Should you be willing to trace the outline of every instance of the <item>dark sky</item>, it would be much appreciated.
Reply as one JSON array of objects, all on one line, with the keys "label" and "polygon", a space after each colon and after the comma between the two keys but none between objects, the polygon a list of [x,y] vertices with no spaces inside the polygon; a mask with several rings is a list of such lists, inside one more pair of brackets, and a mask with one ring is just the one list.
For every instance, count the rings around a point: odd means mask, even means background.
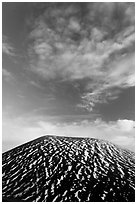
[{"label": "dark sky", "polygon": [[52,3],[24,3],[6,2],[2,4],[3,6],[2,14],[3,44],[3,59],[2,63],[3,83],[3,151],[29,140],[44,134],[52,134],[74,136],[85,136],[96,137],[108,140],[133,150],[134,146],[135,94],[135,62],[134,58],[135,52],[134,48],[135,42],[135,25],[134,3],[112,3],[74,3]]}]

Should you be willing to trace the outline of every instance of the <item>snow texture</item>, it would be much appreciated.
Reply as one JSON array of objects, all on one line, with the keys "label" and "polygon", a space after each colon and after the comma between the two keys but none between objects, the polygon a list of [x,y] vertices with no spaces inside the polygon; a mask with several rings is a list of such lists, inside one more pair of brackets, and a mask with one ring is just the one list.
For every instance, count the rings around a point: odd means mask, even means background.
[{"label": "snow texture", "polygon": [[3,201],[8,201],[53,202],[84,202],[88,201],[107,202],[131,202],[135,201],[135,162],[134,153],[127,150],[124,150],[108,142],[96,139],[86,138],[58,137],[60,136],[44,136],[15,148],[7,152],[3,153],[2,158],[3,167],[2,170],[3,175],[2,180],[2,189]]}]

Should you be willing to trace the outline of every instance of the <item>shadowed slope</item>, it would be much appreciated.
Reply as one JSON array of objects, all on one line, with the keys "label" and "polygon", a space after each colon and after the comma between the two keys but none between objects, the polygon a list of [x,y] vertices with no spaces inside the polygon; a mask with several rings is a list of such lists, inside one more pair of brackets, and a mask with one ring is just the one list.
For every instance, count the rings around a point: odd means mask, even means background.
[{"label": "shadowed slope", "polygon": [[3,176],[2,180],[3,184],[3,196],[4,200],[11,200],[15,199],[23,201],[38,201],[36,202],[44,201],[49,202],[53,201],[57,202],[62,201],[70,201],[74,202],[91,201],[133,201],[135,200],[134,181],[135,176],[134,173],[134,153],[127,150],[124,150],[114,145],[102,140],[87,138],[58,137],[56,136],[44,136],[15,148],[7,152],[3,153],[2,158],[3,165],[2,168]]}]

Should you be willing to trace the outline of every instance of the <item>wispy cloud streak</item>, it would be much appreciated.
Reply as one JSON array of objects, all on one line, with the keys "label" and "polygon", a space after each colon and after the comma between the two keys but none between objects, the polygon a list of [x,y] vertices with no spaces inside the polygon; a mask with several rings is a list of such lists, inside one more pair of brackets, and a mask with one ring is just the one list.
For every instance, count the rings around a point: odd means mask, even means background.
[{"label": "wispy cloud streak", "polygon": [[15,56],[15,50],[13,46],[11,44],[6,36],[3,36],[2,41],[2,52],[9,56]]},{"label": "wispy cloud streak", "polygon": [[2,71],[2,75],[4,80],[8,82],[15,80],[14,79],[14,77],[12,73],[3,68]]}]

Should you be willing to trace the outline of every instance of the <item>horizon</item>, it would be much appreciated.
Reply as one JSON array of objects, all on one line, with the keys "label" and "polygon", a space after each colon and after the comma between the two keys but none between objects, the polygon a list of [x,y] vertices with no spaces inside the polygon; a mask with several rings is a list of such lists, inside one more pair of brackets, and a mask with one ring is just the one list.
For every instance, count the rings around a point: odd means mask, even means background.
[{"label": "horizon", "polygon": [[2,152],[2,154],[4,154],[17,148],[19,148],[26,145],[26,144],[30,143],[34,141],[35,141],[39,140],[38,141],[48,137],[50,138],[51,137],[56,138],[60,138],[60,137],[64,139],[74,139],[72,138],[77,139],[82,139],[80,140],[87,139],[96,140],[102,142],[106,142],[106,144],[108,143],[115,146],[120,148],[122,151],[122,149],[128,151],[130,151],[134,153],[134,151],[130,150],[127,148],[122,148],[120,145],[116,144],[113,143],[108,140],[96,138],[94,136],[93,138],[89,136],[85,137],[87,136],[74,136],[58,135],[44,135],[40,136],[36,138],[34,138],[22,144],[20,144],[12,148],[7,150],[7,151]]}]

